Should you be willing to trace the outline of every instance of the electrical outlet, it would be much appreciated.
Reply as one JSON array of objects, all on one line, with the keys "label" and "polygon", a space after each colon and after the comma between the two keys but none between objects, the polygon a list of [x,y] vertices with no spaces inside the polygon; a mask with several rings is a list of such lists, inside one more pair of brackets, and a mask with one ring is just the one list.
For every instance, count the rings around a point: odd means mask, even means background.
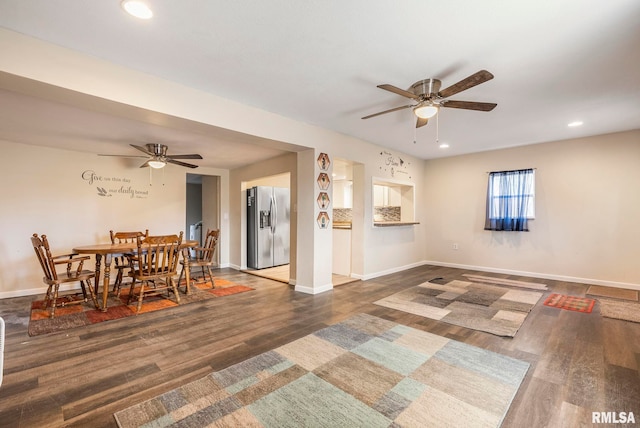
[{"label": "electrical outlet", "polygon": [[453,243],[453,247],[452,245],[453,250],[458,250],[459,248],[459,247],[458,243]]}]

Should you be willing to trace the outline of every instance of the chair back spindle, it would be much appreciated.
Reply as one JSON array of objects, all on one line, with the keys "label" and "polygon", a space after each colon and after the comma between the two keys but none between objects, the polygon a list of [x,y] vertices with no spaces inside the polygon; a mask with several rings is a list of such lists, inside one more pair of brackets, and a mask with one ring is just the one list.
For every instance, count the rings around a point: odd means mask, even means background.
[{"label": "chair back spindle", "polygon": [[43,271],[45,278],[50,281],[53,280],[57,280],[57,274],[53,263],[49,245],[46,235],[40,237],[36,234],[32,234],[31,241],[38,260]]}]

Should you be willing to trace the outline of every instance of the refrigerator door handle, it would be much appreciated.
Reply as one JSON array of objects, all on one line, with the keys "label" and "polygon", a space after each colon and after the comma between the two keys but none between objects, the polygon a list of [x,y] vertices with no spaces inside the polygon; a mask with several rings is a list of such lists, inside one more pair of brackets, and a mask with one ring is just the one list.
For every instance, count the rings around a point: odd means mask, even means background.
[{"label": "refrigerator door handle", "polygon": [[270,210],[271,230],[272,234],[275,234],[276,230],[276,222],[278,217],[277,214],[277,203],[275,198],[274,195],[271,195],[271,200],[270,204],[271,204]]}]

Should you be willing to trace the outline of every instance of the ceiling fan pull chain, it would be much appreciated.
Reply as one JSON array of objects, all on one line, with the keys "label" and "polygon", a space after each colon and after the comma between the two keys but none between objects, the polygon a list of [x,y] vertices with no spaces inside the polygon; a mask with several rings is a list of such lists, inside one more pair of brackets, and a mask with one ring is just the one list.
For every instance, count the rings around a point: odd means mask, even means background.
[{"label": "ceiling fan pull chain", "polygon": [[[417,142],[417,127],[413,126],[412,127],[414,131],[414,139],[413,143],[416,144]],[[413,118],[413,115],[412,116]]]},{"label": "ceiling fan pull chain", "polygon": [[152,186],[152,168],[149,168],[149,185]]},{"label": "ceiling fan pull chain", "polygon": [[436,117],[436,144],[439,144],[439,114],[437,114]]}]

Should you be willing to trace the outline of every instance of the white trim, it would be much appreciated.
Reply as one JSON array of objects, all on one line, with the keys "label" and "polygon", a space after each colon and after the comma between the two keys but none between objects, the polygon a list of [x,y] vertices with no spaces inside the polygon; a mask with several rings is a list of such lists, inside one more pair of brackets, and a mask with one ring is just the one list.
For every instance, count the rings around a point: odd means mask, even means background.
[{"label": "white trim", "polygon": [[333,285],[334,284],[330,283],[323,286],[317,287],[312,287],[297,285],[295,285],[294,291],[310,294],[314,295],[333,290]]},{"label": "white trim", "polygon": [[521,271],[489,267],[477,266],[434,261],[425,261],[424,264],[439,266],[450,267],[462,269],[505,274],[562,281],[593,285],[630,289],[640,291],[640,284],[636,284],[585,278],[574,277],[561,275],[533,272]]},{"label": "white trim", "polygon": [[[0,299],[19,297],[42,294],[44,298],[48,287],[38,287],[40,288],[24,289],[4,292],[0,292]],[[59,286],[59,291],[82,291],[78,283],[76,287],[71,284],[63,284]],[[93,283],[91,286],[93,287]]]},{"label": "white trim", "polygon": [[0,317],[0,385],[2,384],[4,367],[4,352],[5,332],[5,323],[2,317]]},{"label": "white trim", "polygon": [[363,280],[367,280],[399,272],[428,264],[431,264],[426,261],[422,261],[390,269],[383,271],[375,272],[370,274],[362,275],[352,274],[351,276],[355,278]]}]

